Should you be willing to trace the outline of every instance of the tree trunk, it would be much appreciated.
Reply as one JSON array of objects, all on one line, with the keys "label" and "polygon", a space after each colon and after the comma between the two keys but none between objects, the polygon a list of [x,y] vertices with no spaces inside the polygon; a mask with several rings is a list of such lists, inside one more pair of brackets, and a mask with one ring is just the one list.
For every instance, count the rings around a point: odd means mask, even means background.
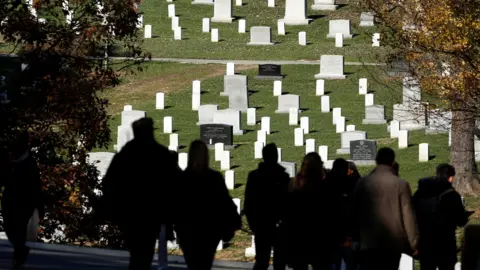
[{"label": "tree trunk", "polygon": [[477,173],[475,159],[474,134],[475,128],[475,119],[472,113],[464,111],[452,111],[451,148],[451,154],[450,152],[451,164],[456,168],[456,175],[453,184],[456,190],[463,195],[475,195],[480,186],[477,177]]}]

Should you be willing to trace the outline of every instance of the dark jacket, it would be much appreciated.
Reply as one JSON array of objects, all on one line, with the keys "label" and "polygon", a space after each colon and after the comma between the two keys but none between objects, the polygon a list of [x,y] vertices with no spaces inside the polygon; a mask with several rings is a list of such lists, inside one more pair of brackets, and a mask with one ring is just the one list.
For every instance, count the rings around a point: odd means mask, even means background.
[{"label": "dark jacket", "polygon": [[172,183],[174,176],[176,165],[168,149],[153,140],[146,140],[134,139],[126,144],[119,153],[115,155],[102,182],[102,188],[104,207],[104,212],[107,218],[118,225],[128,225],[133,223],[146,222],[151,222],[153,227],[162,224],[169,223],[172,200]]},{"label": "dark jacket", "polygon": [[259,230],[270,230],[276,226],[283,218],[285,210],[285,206],[290,178],[283,167],[276,163],[271,165],[264,163],[260,163],[257,169],[250,172],[248,176],[245,192],[244,212],[247,218],[251,230],[255,233]]},{"label": "dark jacket", "polygon": [[383,165],[379,165],[367,176],[358,182],[355,192],[355,218],[359,231],[361,250],[380,249],[394,253],[411,253],[416,248],[418,235],[415,218],[413,211],[410,185],[406,181],[399,178],[391,167]]},{"label": "dark jacket", "polygon": [[288,237],[288,254],[290,263],[314,263],[320,261],[326,261],[333,262],[333,257],[335,249],[338,245],[337,238],[338,220],[337,216],[338,212],[338,205],[335,199],[333,188],[327,180],[323,179],[318,179],[314,185],[298,190],[291,189],[288,195],[285,224],[286,224]]},{"label": "dark jacket", "polygon": [[43,195],[39,170],[36,161],[32,156],[30,152],[28,152],[28,156],[24,156],[24,159],[15,162],[11,162],[8,167],[8,171],[4,175],[6,179],[2,179],[2,184],[5,188],[3,192],[2,203],[2,208],[4,212],[15,212],[16,214],[20,213],[23,218],[29,219],[36,207],[38,209],[40,216],[43,216],[44,210],[44,206]]},{"label": "dark jacket", "polygon": [[[418,227],[420,232],[419,247],[419,256],[437,256],[448,257],[456,262],[456,237],[455,232],[458,227],[462,227],[466,225],[468,221],[468,214],[465,210],[460,196],[453,188],[451,184],[446,180],[438,179],[434,176],[429,178],[421,179],[418,184],[418,189],[415,193],[413,199],[414,207],[417,214]],[[423,203],[426,199],[433,199],[439,200],[439,206],[437,211],[435,211],[435,217],[432,215],[422,215],[425,207]]]},{"label": "dark jacket", "polygon": [[235,231],[241,228],[241,218],[237,211],[237,208],[229,194],[223,177],[219,172],[209,169],[202,173],[197,173],[187,169],[182,173],[178,187],[181,189],[176,192],[176,199],[170,203],[175,209],[176,216],[175,221],[175,228],[181,246],[183,241],[201,245],[204,240],[216,245],[221,240],[228,241],[232,238]]}]

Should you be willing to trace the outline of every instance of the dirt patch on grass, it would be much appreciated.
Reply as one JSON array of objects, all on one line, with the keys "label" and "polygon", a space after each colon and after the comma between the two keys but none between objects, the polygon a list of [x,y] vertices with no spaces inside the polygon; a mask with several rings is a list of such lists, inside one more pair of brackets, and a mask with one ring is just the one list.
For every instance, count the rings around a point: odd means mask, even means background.
[{"label": "dirt patch on grass", "polygon": [[[156,74],[151,77],[140,80],[136,80],[119,86],[104,93],[104,97],[109,100],[109,104],[108,112],[111,116],[119,113],[123,110],[123,106],[127,104],[134,105],[146,99],[155,99],[155,94],[159,92],[169,93],[185,89],[190,86],[193,80],[203,80],[219,76],[225,75],[225,65],[221,65],[211,64],[207,65],[201,64],[184,67],[175,72],[171,72],[164,74]],[[236,71],[240,71],[252,69],[256,67],[252,65],[236,65]]]}]

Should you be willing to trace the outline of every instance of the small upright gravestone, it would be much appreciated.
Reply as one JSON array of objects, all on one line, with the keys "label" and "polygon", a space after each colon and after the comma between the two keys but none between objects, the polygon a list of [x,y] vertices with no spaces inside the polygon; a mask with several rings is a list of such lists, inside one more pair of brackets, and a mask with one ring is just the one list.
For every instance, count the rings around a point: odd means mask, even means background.
[{"label": "small upright gravestone", "polygon": [[282,20],[284,21],[286,25],[308,25],[311,20],[312,19],[307,19],[307,1],[305,0],[286,0],[285,7],[285,16]]},{"label": "small upright gravestone", "polygon": [[377,144],[375,140],[358,140],[354,141],[350,141],[350,159],[358,166],[371,166],[375,165],[375,159],[377,151]]},{"label": "small upright gravestone", "polygon": [[213,122],[213,118],[214,114],[218,109],[218,105],[211,104],[207,104],[205,105],[200,105],[198,108],[198,113],[199,123],[198,121],[197,125],[209,124],[212,124]]},{"label": "small upright gravestone", "polygon": [[314,4],[311,6],[312,10],[336,10],[338,7],[339,6],[335,4],[335,0],[314,0]]},{"label": "small upright gravestone", "polygon": [[323,55],[321,56],[320,65],[320,73],[316,74],[314,78],[321,79],[344,79],[347,77],[345,76],[343,71],[344,67],[344,57],[341,55]]},{"label": "small upright gravestone", "polygon": [[219,42],[219,30],[220,29],[215,28],[211,29],[211,42]]},{"label": "small upright gravestone", "polygon": [[279,113],[288,113],[290,112],[290,108],[296,108],[298,111],[300,108],[300,97],[297,95],[290,94],[286,95],[282,95],[278,97],[278,109],[274,112]]},{"label": "small upright gravestone", "polygon": [[214,123],[219,124],[233,125],[233,134],[236,135],[242,135],[245,133],[244,132],[241,128],[241,112],[237,110],[230,109],[227,109],[223,110],[219,110],[214,113]]},{"label": "small upright gravestone", "polygon": [[367,138],[367,133],[364,131],[352,131],[350,132],[345,132],[341,133],[341,148],[336,150],[337,155],[338,154],[350,154],[350,143],[351,141],[362,140],[366,140]]},{"label": "small upright gravestone", "polygon": [[286,35],[285,26],[285,22],[281,20],[280,19],[277,23],[277,34],[280,35]]},{"label": "small upright gravestone", "polygon": [[329,33],[327,34],[327,38],[335,38],[336,33],[342,33],[344,39],[350,39],[354,37],[351,33],[351,29],[350,20],[330,20],[329,23]]},{"label": "small upright gravestone", "polygon": [[214,5],[214,1],[212,0],[193,0],[192,4],[199,4],[210,5]]},{"label": "small upright gravestone", "polygon": [[233,141],[233,128],[231,125],[217,124],[205,124],[200,126],[200,138],[208,147],[213,149],[216,143],[223,143],[225,148],[226,149],[230,149],[234,148]]},{"label": "small upright gravestone", "polygon": [[363,27],[367,27],[374,26],[374,14],[370,12],[362,12],[360,18],[360,22],[359,26]]},{"label": "small upright gravestone", "polygon": [[209,33],[210,31],[210,18],[203,18],[202,21],[202,32],[205,33]]},{"label": "small upright gravestone", "polygon": [[264,79],[275,80],[279,80],[283,79],[283,75],[281,73],[281,67],[280,65],[270,64],[262,64],[264,65],[259,65],[258,71],[258,75],[254,77],[256,78],[254,79]]},{"label": "small upright gravestone", "polygon": [[225,23],[232,23],[233,19],[232,14],[232,0],[215,0],[214,5],[214,15],[211,20],[212,22]]},{"label": "small upright gravestone", "polygon": [[248,77],[244,75],[225,75],[224,78],[224,92],[219,93],[222,96],[227,96],[232,93],[239,92],[247,92],[248,90]]},{"label": "small upright gravestone", "polygon": [[259,26],[255,26],[250,28],[250,42],[246,45],[274,45],[274,44],[271,39],[271,28],[269,27]]}]

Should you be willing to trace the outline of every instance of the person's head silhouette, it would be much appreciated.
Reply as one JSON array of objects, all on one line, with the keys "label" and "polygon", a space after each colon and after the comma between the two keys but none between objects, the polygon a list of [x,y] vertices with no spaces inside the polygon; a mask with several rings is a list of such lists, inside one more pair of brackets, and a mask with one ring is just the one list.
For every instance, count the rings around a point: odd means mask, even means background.
[{"label": "person's head silhouette", "polygon": [[205,143],[199,140],[196,140],[191,143],[189,150],[188,157],[188,164],[187,169],[194,170],[192,171],[200,172],[204,171],[209,168],[209,154],[208,149]]},{"label": "person's head silhouette", "polygon": [[273,143],[269,143],[271,144],[267,144],[262,150],[262,152],[264,163],[269,164],[273,164],[278,163],[278,151],[276,145]]},{"label": "person's head silhouette", "polygon": [[386,147],[378,150],[376,158],[376,161],[377,165],[384,165],[389,166],[393,168],[395,160],[395,153],[393,149]]},{"label": "person's head silhouette", "polygon": [[136,139],[142,139],[140,140],[149,139],[154,139],[154,124],[152,118],[142,118],[132,123],[132,127],[135,140]]}]

